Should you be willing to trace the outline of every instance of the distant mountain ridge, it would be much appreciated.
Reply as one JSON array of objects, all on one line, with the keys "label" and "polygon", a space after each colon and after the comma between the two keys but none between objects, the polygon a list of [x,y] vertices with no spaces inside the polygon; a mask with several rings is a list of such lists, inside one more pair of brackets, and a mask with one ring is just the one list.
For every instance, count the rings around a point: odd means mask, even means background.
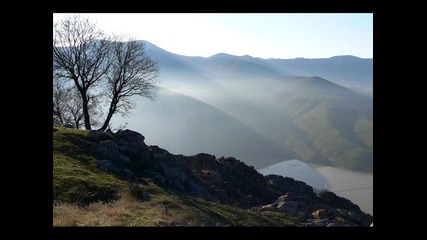
[{"label": "distant mountain ridge", "polygon": [[338,84],[360,91],[367,92],[372,94],[373,90],[373,58],[362,58],[351,55],[341,55],[328,58],[295,58],[291,59],[269,58],[265,59],[257,57],[256,58],[249,55],[237,56],[225,53],[218,53],[206,58],[180,55],[172,53],[162,49],[155,45],[147,41],[142,41],[146,44],[148,52],[161,50],[164,53],[172,54],[177,57],[192,63],[196,63],[202,61],[204,59],[238,59],[243,60],[267,67],[284,75],[291,76],[318,76]]}]

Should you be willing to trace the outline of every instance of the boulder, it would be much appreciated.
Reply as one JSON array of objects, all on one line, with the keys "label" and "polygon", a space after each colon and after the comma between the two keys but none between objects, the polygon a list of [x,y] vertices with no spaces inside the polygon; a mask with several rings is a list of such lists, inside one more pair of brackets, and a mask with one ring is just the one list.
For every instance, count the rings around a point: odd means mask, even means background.
[{"label": "boulder", "polygon": [[150,153],[151,151],[154,154],[168,154],[170,153],[166,150],[161,148],[156,145],[153,145],[149,146]]},{"label": "boulder", "polygon": [[122,139],[128,142],[138,142],[143,143],[145,139],[145,137],[141,134],[137,132],[130,130],[118,130],[115,135],[118,139]]},{"label": "boulder", "polygon": [[323,190],[324,191],[322,191],[318,193],[318,197],[328,204],[336,208],[344,209],[354,211],[360,213],[361,211],[360,207],[353,203],[349,200],[345,198],[337,196],[335,193]]},{"label": "boulder", "polygon": [[103,171],[110,172],[117,172],[118,170],[110,160],[96,160],[96,163],[99,169]]},{"label": "boulder", "polygon": [[151,155],[149,147],[144,143],[145,137],[140,134],[140,133],[129,130],[120,130],[116,132],[115,136],[117,139],[117,144],[120,152],[125,155],[130,156],[132,156],[145,159],[147,158],[151,158]]},{"label": "boulder", "polygon": [[131,170],[127,168],[123,169],[121,169],[120,172],[121,176],[125,179],[128,180],[133,181],[137,180],[137,178]]},{"label": "boulder", "polygon": [[325,227],[331,222],[327,219],[310,219],[306,226],[313,227]]},{"label": "boulder", "polygon": [[312,214],[315,219],[324,219],[328,218],[328,211],[324,209],[320,209],[312,213]]},{"label": "boulder", "polygon": [[122,154],[119,154],[117,158],[117,162],[124,164],[130,164],[131,162],[131,160],[129,158]]},{"label": "boulder", "polygon": [[174,167],[170,167],[164,163],[160,163],[160,166],[163,171],[163,175],[167,178],[172,179],[179,177],[181,175],[181,171],[178,168]]},{"label": "boulder", "polygon": [[99,143],[98,143],[96,151],[97,151],[98,155],[102,158],[110,160],[116,160],[119,154],[119,151],[117,145],[114,141],[108,140],[107,141],[103,141]]},{"label": "boulder", "polygon": [[276,201],[271,204],[265,205],[260,208],[262,210],[272,210],[272,208],[279,211],[290,213],[299,213],[299,215],[307,217],[312,217],[307,215],[311,215],[306,212],[308,204],[304,198],[291,192],[289,192],[284,195],[280,196]]},{"label": "boulder", "polygon": [[298,181],[294,179],[289,177],[285,177],[277,175],[268,175],[264,177],[267,182],[267,186],[271,191],[276,192],[282,195],[288,193],[288,192],[292,192],[307,199],[315,198],[316,194],[314,192],[312,187],[308,185],[301,181]]},{"label": "boulder", "polygon": [[101,130],[92,130],[88,132],[87,138],[94,141],[101,141],[110,140],[112,139],[112,135],[108,133]]}]

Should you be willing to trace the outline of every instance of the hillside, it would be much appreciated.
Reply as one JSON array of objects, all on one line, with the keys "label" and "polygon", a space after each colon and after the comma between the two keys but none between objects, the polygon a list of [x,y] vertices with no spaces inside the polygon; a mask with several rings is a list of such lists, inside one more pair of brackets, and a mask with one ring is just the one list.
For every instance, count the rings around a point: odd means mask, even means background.
[{"label": "hillside", "polygon": [[345,199],[328,192],[313,193],[313,188],[300,181],[275,175],[263,176],[252,167],[232,157],[216,157],[212,155],[201,153],[191,156],[175,155],[157,146],[145,144],[145,137],[138,133],[128,130],[113,132],[86,131],[53,126],[53,198],[54,202],[53,226],[370,226],[373,217],[363,213],[358,206]]}]

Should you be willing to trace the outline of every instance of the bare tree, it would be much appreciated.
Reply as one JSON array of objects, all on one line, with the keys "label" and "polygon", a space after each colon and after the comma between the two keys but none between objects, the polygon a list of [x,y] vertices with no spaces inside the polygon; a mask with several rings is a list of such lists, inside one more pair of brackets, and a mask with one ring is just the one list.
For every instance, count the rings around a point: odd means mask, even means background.
[{"label": "bare tree", "polygon": [[[78,91],[72,86],[68,86],[64,84],[59,81],[54,81],[53,92],[53,117],[54,123],[63,125],[67,124],[71,125],[76,128],[80,128],[82,126],[83,118],[84,118],[82,102]],[[98,110],[98,101],[95,97],[88,105],[89,112],[91,117],[95,117],[91,124],[95,126],[100,125],[99,121],[95,119],[103,113]]]},{"label": "bare tree", "polygon": [[61,124],[63,125],[69,123],[69,120],[67,112],[67,102],[69,98],[69,93],[70,89],[67,89],[57,81],[54,81],[53,90],[53,122],[56,124]]},{"label": "bare tree", "polygon": [[108,113],[105,121],[103,125],[100,129],[105,131],[106,130],[113,115],[118,112],[125,115],[129,113],[129,111],[135,107],[132,97],[135,96],[142,96],[151,99],[155,98],[157,89],[156,84],[160,72],[157,62],[153,61],[145,52],[145,47],[143,43],[138,41],[133,40],[124,42],[125,41],[115,40],[112,45],[111,67],[107,73],[107,80],[108,78],[106,93],[110,101]]},{"label": "bare tree", "polygon": [[111,64],[109,60],[109,54],[110,42],[103,32],[98,30],[95,24],[91,23],[88,19],[83,19],[77,15],[66,18],[59,23],[54,25],[53,52],[53,62],[54,78],[65,79],[73,82],[80,96],[85,129],[91,129],[91,121],[89,109],[90,102],[94,100],[97,96],[95,93],[95,88],[109,69]]}]

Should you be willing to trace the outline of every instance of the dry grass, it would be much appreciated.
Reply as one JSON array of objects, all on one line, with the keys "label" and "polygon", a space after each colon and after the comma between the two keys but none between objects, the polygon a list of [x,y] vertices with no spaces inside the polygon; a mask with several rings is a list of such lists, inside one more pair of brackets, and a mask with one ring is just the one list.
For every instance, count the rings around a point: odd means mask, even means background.
[{"label": "dry grass", "polygon": [[126,213],[126,209],[122,206],[114,206],[110,204],[95,203],[86,208],[78,207],[77,205],[63,204],[55,205],[53,213],[53,225],[56,226],[118,226],[123,225],[122,220],[122,216]]},{"label": "dry grass", "polygon": [[151,197],[148,201],[142,201],[135,198],[128,188],[123,188],[117,201],[107,203],[103,202],[96,202],[83,207],[77,205],[57,202],[54,206],[53,213],[53,226],[214,226],[218,225],[235,226],[282,226],[297,225],[298,220],[279,212],[275,215],[266,215],[218,203],[209,202],[199,198],[190,197],[168,191],[158,186],[150,181],[149,182],[144,188]]},{"label": "dry grass", "polygon": [[161,215],[161,209],[159,208],[153,207],[135,200],[121,200],[114,203],[101,203],[103,202],[93,203],[86,207],[80,207],[76,205],[66,204],[55,204],[53,211],[53,225],[56,226],[137,226],[154,226],[157,224],[152,219],[157,219],[155,215]]}]

